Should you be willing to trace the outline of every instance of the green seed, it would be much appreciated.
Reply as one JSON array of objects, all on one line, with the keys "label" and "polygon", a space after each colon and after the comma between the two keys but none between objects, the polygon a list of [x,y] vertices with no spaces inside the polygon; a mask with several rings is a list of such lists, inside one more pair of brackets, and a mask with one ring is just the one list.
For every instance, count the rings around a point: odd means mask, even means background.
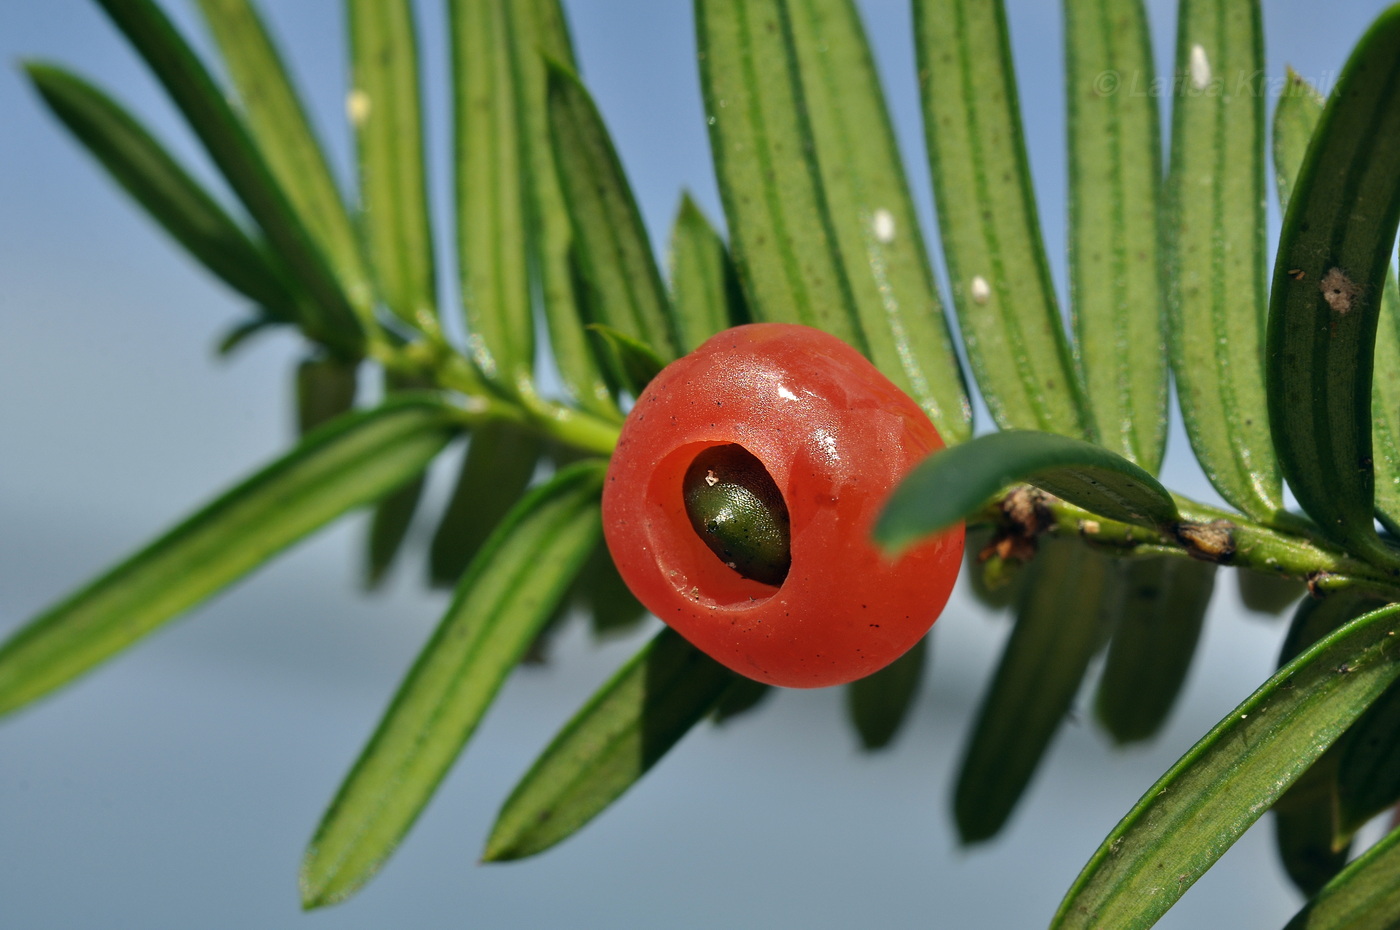
[{"label": "green seed", "polygon": [[742,446],[728,444],[707,448],[698,455],[687,470],[682,486],[687,513],[695,531],[717,557],[745,578],[771,585],[781,585],[791,565],[789,513],[781,493],[762,463]]}]

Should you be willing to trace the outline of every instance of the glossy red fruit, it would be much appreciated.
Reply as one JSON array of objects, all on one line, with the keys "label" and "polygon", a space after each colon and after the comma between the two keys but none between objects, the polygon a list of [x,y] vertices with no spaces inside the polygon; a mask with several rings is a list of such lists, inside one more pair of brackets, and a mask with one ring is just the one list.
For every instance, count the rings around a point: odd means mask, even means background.
[{"label": "glossy red fruit", "polygon": [[644,605],[704,652],[740,674],[774,685],[815,688],[852,681],[880,669],[907,651],[926,633],[946,603],[959,569],[964,539],[961,525],[888,560],[870,543],[870,528],[891,490],[913,466],[944,444],[922,410],[854,349],[828,334],[795,324],[751,324],[723,332],[662,371],[641,394],[624,427],[602,493],[606,541],[623,578]]}]

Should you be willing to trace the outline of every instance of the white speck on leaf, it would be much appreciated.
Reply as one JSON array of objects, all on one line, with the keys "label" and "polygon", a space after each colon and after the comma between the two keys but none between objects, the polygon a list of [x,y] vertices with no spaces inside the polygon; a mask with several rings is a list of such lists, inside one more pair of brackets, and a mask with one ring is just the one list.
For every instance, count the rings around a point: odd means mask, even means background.
[{"label": "white speck on leaf", "polygon": [[872,232],[876,240],[883,244],[888,244],[894,240],[896,233],[895,217],[888,209],[881,208],[874,211],[871,222]]},{"label": "white speck on leaf", "polygon": [[974,302],[980,305],[986,304],[991,296],[991,289],[989,284],[985,278],[979,275],[973,278],[970,285],[970,294]]},{"label": "white speck on leaf", "polygon": [[1210,83],[1212,77],[1210,64],[1204,47],[1197,43],[1192,45],[1189,55],[1188,64],[1189,76],[1193,90],[1204,91]]},{"label": "white speck on leaf", "polygon": [[348,119],[355,126],[362,126],[369,115],[371,110],[371,100],[368,94],[362,90],[353,89],[348,92],[345,105]]}]

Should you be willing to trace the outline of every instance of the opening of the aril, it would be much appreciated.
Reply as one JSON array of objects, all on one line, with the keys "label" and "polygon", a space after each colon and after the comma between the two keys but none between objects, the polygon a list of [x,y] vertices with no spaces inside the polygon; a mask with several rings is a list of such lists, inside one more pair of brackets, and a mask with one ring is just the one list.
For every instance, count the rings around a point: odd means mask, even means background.
[{"label": "opening of the aril", "polygon": [[[780,591],[778,586],[749,578],[727,565],[695,530],[685,499],[685,479],[698,458],[703,466],[706,460],[700,457],[707,449],[732,445],[725,441],[701,440],[682,444],[660,455],[645,489],[647,540],[663,581],[698,606],[721,610],[743,610],[765,602]],[[709,466],[697,474],[699,482],[705,483]]]},{"label": "opening of the aril", "polygon": [[695,534],[724,565],[746,579],[775,587],[781,586],[791,566],[790,518],[784,497],[762,462],[740,444],[727,443],[707,446],[698,452],[685,471],[682,487],[686,515]]}]

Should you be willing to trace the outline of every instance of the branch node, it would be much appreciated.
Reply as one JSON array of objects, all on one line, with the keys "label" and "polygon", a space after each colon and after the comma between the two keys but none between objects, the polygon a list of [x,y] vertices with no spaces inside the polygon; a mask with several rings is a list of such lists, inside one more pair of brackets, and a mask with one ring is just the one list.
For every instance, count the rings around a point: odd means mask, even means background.
[{"label": "branch node", "polygon": [[1185,522],[1174,525],[1171,529],[1174,535],[1192,557],[1217,564],[1231,564],[1237,548],[1235,537],[1236,525],[1226,520],[1217,520],[1207,523]]}]

